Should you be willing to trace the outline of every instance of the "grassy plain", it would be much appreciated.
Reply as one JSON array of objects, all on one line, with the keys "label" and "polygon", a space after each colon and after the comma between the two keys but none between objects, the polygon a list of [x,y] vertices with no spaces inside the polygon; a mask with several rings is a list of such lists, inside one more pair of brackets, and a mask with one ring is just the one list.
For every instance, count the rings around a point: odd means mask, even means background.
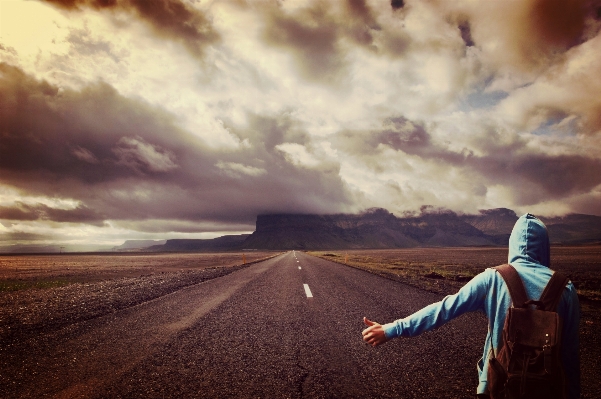
[{"label": "grassy plain", "polygon": [[231,267],[256,261],[271,256],[274,252],[260,251],[250,251],[248,252],[200,253],[106,253],[89,254],[0,255],[0,291],[15,291],[32,288],[51,288],[63,286],[75,283],[91,283],[125,277],[138,277],[164,273],[205,269]]},{"label": "grassy plain", "polygon": [[[507,263],[507,248],[497,247],[466,247],[464,248],[422,248],[379,250],[362,250],[309,252],[313,255],[366,270],[425,289],[444,294],[453,294],[475,275],[487,268]],[[601,246],[551,246],[551,267],[568,275],[577,288],[580,297],[584,302],[601,303]]]}]

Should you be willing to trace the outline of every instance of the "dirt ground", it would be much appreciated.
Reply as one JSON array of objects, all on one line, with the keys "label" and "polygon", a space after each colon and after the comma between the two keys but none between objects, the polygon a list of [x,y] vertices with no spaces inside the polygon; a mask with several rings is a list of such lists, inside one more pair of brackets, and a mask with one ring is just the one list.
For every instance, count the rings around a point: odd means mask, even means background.
[{"label": "dirt ground", "polygon": [[55,330],[76,322],[87,320],[157,298],[188,286],[225,275],[256,262],[274,256],[277,252],[265,252],[254,251],[246,253],[126,254],[69,254],[0,256],[0,355],[3,348],[35,336],[38,332]]},{"label": "dirt ground", "polygon": [[59,287],[75,283],[91,283],[127,277],[140,277],[168,273],[228,267],[248,263],[271,256],[275,252],[261,251],[247,251],[249,252],[200,253],[128,253],[64,254],[0,255],[0,292],[8,292],[31,288],[46,288]]},{"label": "dirt ground", "polygon": [[[487,268],[507,263],[507,249],[500,247],[470,247],[468,248],[424,248],[377,250],[362,250],[311,252],[313,254],[337,262],[364,269],[395,279],[401,280],[409,284],[435,292],[446,294],[452,294],[474,276]],[[581,300],[588,303],[601,302],[601,246],[553,246],[551,250],[551,268],[560,271],[569,276],[576,287]]]}]

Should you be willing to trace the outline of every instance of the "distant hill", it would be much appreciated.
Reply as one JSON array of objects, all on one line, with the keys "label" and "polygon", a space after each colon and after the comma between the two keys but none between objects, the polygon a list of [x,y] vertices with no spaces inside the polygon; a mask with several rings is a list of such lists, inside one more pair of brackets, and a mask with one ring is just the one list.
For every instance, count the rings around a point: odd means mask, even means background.
[{"label": "distant hill", "polygon": [[214,251],[222,251],[239,250],[243,248],[243,244],[250,234],[244,234],[242,235],[227,235],[212,239],[171,239],[166,241],[164,245],[156,245],[148,248],[149,251],[162,252],[191,252]]},{"label": "distant hill", "polygon": [[555,243],[589,243],[594,242],[601,243],[601,217],[581,214],[572,214],[561,217],[549,218],[540,217],[548,228],[551,241]]},{"label": "distant hill", "polygon": [[166,242],[166,240],[126,240],[122,245],[118,246],[112,248],[113,251],[134,251],[147,248],[156,245],[164,245]]}]

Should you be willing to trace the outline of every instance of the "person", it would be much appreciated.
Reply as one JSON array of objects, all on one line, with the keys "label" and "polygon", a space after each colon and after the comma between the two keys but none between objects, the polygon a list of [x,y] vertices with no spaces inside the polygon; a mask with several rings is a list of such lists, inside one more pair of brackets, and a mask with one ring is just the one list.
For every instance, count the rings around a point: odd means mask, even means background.
[{"label": "person", "polygon": [[[511,304],[510,296],[506,285],[501,275],[493,269],[486,269],[471,280],[454,295],[447,296],[439,302],[432,304],[409,316],[384,325],[372,321],[364,317],[363,321],[368,326],[362,333],[364,342],[375,347],[397,337],[411,337],[436,328],[466,312],[475,311],[484,311],[489,322],[489,329],[484,343],[483,354],[477,365],[479,384],[476,391],[477,398],[488,398],[487,379],[488,360],[492,350],[497,354],[502,344],[502,332],[507,311]],[[550,247],[547,229],[541,220],[530,214],[525,214],[518,219],[511,233],[509,241],[508,261],[517,271],[524,284],[529,298],[537,300],[554,272],[550,269]],[[565,288],[557,310],[562,321],[561,360],[565,373],[568,398],[573,399],[580,397],[579,337],[580,307],[575,287],[570,281]]]}]

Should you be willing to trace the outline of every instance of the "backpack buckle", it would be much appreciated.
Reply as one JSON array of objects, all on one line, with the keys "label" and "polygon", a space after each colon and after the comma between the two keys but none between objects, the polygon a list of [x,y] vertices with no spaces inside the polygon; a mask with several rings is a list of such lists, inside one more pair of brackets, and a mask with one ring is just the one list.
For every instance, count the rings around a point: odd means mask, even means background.
[{"label": "backpack buckle", "polygon": [[[543,346],[544,366],[545,372],[548,374],[553,374],[554,370],[553,371],[552,351],[552,347],[549,345],[545,345]],[[548,338],[548,334],[546,334],[547,338]],[[547,340],[548,343],[548,339]]]},{"label": "backpack buckle", "polygon": [[526,307],[530,305],[532,305],[536,306],[536,309],[541,310],[545,310],[545,306],[543,302],[539,300],[529,300],[525,302],[524,303],[524,307]]}]

